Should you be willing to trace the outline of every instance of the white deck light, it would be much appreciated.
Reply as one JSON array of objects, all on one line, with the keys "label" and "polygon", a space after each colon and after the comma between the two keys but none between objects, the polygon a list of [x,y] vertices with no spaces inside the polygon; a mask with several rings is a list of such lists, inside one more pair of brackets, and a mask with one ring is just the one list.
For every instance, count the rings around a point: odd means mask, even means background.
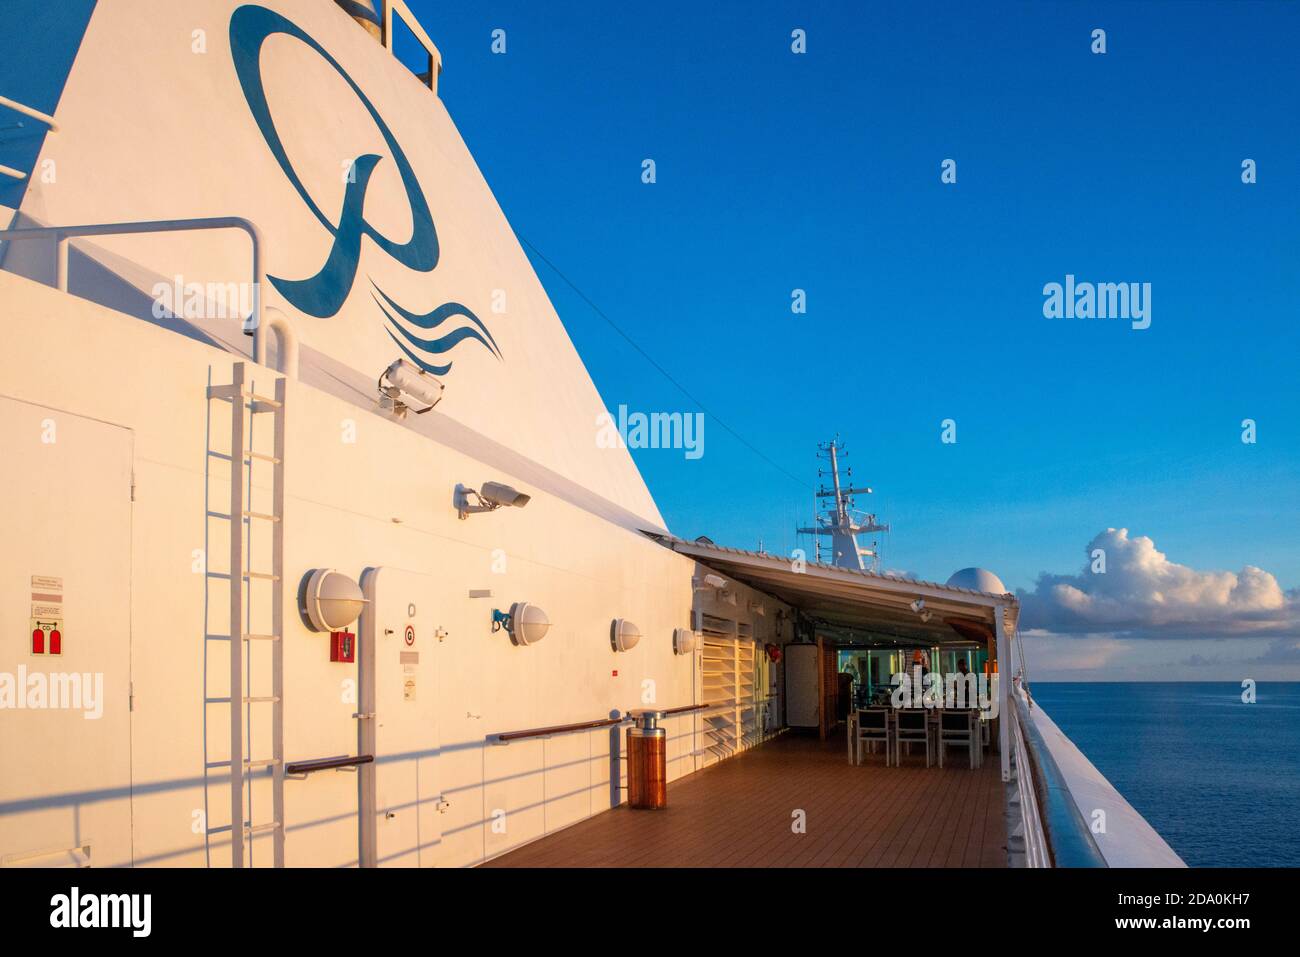
[{"label": "white deck light", "polygon": [[547,615],[539,606],[526,602],[519,602],[512,604],[509,614],[504,614],[498,610],[494,610],[492,630],[497,631],[504,625],[514,645],[524,646],[538,643],[546,636],[551,624]]},{"label": "white deck light", "polygon": [[625,619],[615,619],[611,626],[611,646],[615,652],[625,652],[631,650],[640,640],[641,634],[637,625]]},{"label": "white deck light", "polygon": [[366,602],[359,585],[351,578],[333,569],[317,569],[311,575],[306,585],[304,599],[304,610],[312,627],[317,631],[330,632],[343,630],[357,620]]}]

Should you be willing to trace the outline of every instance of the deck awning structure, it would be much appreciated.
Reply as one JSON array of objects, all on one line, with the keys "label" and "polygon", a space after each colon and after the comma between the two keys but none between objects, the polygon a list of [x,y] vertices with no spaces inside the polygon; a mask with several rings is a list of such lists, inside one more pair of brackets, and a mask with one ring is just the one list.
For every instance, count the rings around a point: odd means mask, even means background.
[{"label": "deck awning structure", "polygon": [[[1011,673],[1011,640],[1017,630],[1019,602],[1011,593],[998,594],[816,563],[802,563],[783,556],[725,548],[706,540],[687,541],[670,536],[651,534],[660,543],[718,573],[774,596],[813,620],[821,633],[848,644],[875,643],[904,647],[981,644],[989,648],[1004,673]],[[1009,721],[999,720],[998,731],[1002,781],[1010,780]],[[998,714],[1006,713],[1010,681],[995,682]]]},{"label": "deck awning structure", "polygon": [[670,536],[652,535],[657,541],[722,575],[769,594],[804,613],[830,635],[850,643],[894,643],[900,646],[926,646],[975,643],[984,644],[996,639],[998,614],[1007,638],[1015,635],[1020,604],[1011,593],[998,594],[810,562],[802,563],[780,555],[727,548],[705,541],[688,541]]}]

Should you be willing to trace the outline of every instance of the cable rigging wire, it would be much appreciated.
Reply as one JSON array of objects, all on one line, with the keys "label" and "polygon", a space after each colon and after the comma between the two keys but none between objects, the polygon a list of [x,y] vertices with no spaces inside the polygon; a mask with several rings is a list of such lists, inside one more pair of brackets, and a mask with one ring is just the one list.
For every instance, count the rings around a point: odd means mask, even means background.
[{"label": "cable rigging wire", "polygon": [[660,364],[612,319],[540,250],[522,235],[516,234],[521,243],[539,259],[637,352],[666,379],[702,411],[753,453],[774,469],[804,488],[808,487],[808,483],[794,475],[772,459],[713,412],[698,398]]}]

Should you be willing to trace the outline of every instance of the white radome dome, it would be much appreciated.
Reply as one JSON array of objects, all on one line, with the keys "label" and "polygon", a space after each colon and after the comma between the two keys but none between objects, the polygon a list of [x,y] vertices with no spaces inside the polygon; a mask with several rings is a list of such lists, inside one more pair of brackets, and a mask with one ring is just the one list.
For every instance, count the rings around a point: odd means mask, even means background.
[{"label": "white radome dome", "polygon": [[975,567],[967,567],[956,572],[946,582],[947,586],[1000,595],[1009,592],[997,575],[986,569]]}]

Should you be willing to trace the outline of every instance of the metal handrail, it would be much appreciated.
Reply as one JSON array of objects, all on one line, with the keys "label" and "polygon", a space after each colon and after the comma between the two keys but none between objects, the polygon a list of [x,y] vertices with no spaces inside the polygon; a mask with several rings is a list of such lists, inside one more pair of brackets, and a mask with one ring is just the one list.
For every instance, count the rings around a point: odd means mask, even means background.
[{"label": "metal handrail", "polygon": [[[440,52],[418,20],[403,0],[382,0],[383,7],[381,29],[385,48],[395,56],[393,22],[395,16],[410,30],[411,34],[424,49],[428,58],[427,86],[436,95],[438,91],[438,80],[442,67],[442,58]],[[425,77],[417,75],[418,79],[425,80]]]},{"label": "metal handrail", "polygon": [[[600,719],[590,721],[495,734],[489,736],[492,741],[503,744],[511,741],[539,737],[543,737],[585,730],[590,730],[623,724],[633,719],[629,713],[620,717]],[[708,708],[709,704],[699,704],[662,710],[665,717]]]},{"label": "metal handrail", "polygon": [[1043,825],[1034,778],[1019,714],[1017,712],[1009,723],[1010,741],[1017,770],[1017,787],[1025,848],[1026,866],[1034,868],[1052,867],[1051,853]]},{"label": "metal handrail", "polygon": [[58,126],[53,116],[49,115],[4,96],[0,96],[0,105],[7,108],[41,122],[47,125],[51,131],[58,132]]},{"label": "metal handrail", "polygon": [[1029,758],[1029,768],[1036,791],[1040,819],[1054,865],[1058,867],[1085,867],[1104,868],[1109,866],[1075,801],[1071,792],[1043,737],[1029,713],[1028,702],[1023,694],[1010,695],[1015,704],[1017,725],[1023,734]]},{"label": "metal handrail", "polygon": [[666,716],[691,712],[708,708],[713,705],[706,703],[686,706],[663,710],[663,714]]},{"label": "metal handrail", "polygon": [[624,723],[631,719],[626,717],[620,717],[592,721],[575,723],[513,732],[501,733],[491,736],[497,743],[507,743],[511,741],[535,737],[540,737],[573,732],[583,730],[589,730],[616,725]]},{"label": "metal handrail", "polygon": [[242,217],[211,217],[187,219],[146,221],[92,225],[27,227],[0,231],[0,242],[52,238],[56,246],[56,287],[63,292],[68,292],[68,239],[79,237],[223,229],[240,229],[250,236],[252,250],[253,298],[252,312],[244,320],[244,331],[254,335],[254,361],[265,365],[266,345],[262,319],[261,291],[264,279],[262,271],[261,250],[262,242],[260,232],[254,223]]},{"label": "metal handrail", "polygon": [[350,767],[373,763],[374,755],[345,756],[297,762],[287,765],[285,771],[287,775],[306,774],[326,770]]}]

